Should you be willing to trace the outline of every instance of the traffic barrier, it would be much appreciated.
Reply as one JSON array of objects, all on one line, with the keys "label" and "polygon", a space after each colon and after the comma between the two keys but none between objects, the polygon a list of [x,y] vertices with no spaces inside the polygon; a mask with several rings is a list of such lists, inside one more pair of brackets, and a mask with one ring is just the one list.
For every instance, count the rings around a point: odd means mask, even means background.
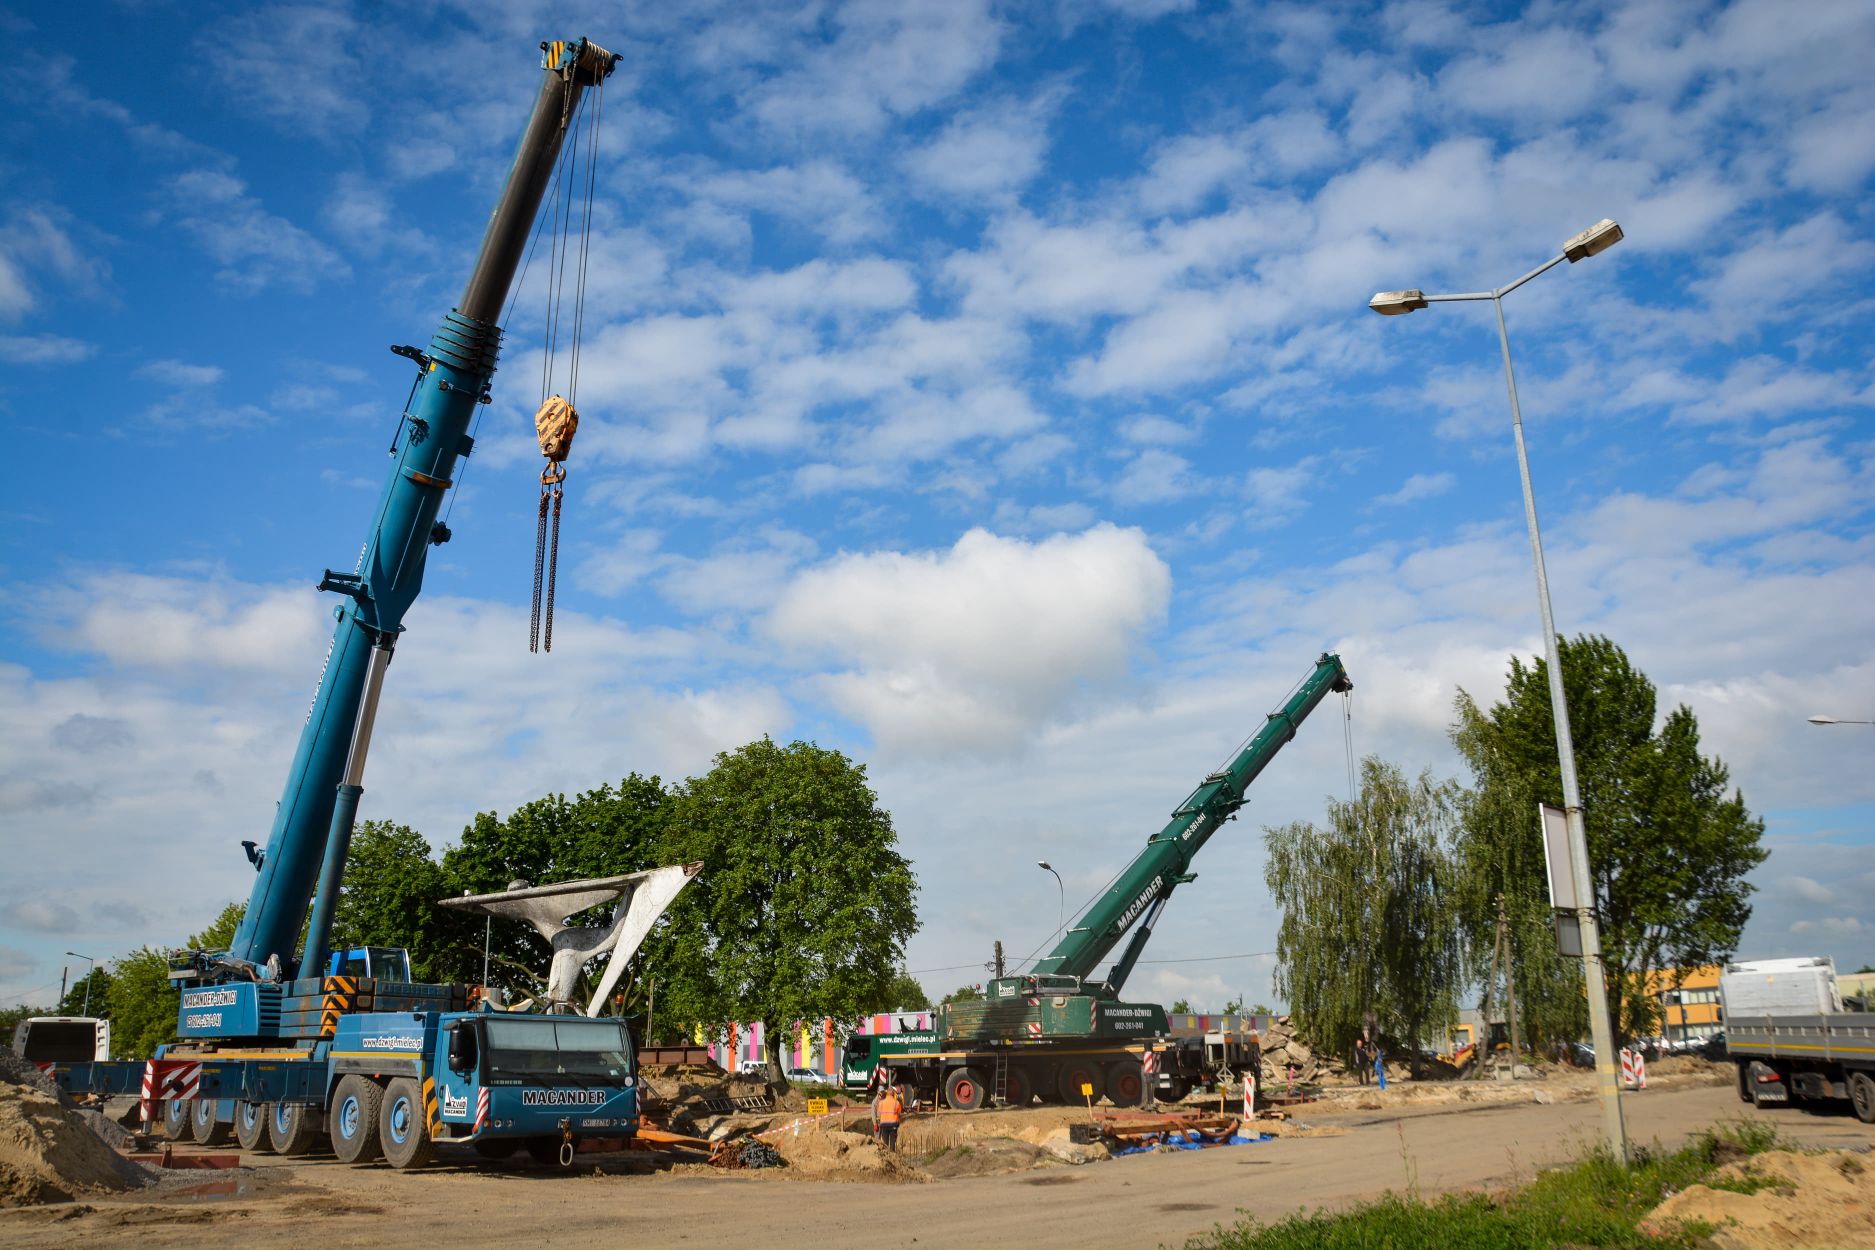
[{"label": "traffic barrier", "polygon": [[1641,1052],[1623,1048],[1620,1052],[1622,1081],[1627,1088],[1640,1090],[1646,1088],[1646,1073],[1645,1058]]}]

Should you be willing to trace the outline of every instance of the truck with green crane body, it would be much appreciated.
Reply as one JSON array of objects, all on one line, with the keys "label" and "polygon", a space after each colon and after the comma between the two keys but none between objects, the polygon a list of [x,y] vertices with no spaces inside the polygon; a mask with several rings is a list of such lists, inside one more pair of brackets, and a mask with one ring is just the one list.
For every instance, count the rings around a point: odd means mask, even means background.
[{"label": "truck with green crane body", "polygon": [[[1139,1105],[1154,1090],[1175,1101],[1204,1077],[1202,1051],[1170,1039],[1166,1011],[1160,1004],[1123,1001],[1120,996],[1175,888],[1193,881],[1192,861],[1216,831],[1244,805],[1248,788],[1328,693],[1351,691],[1352,683],[1338,655],[1324,652],[1312,671],[1227,764],[1207,776],[1046,955],[1025,971],[990,979],[981,997],[940,1004],[928,1034],[857,1036],[848,1042],[843,1080],[852,1089],[888,1078],[958,1109],[975,1109],[994,1099],[1020,1107],[1035,1098],[1072,1103],[1105,1096],[1118,1106]],[[1118,947],[1121,951],[1104,976],[1095,980],[1096,968]]]}]

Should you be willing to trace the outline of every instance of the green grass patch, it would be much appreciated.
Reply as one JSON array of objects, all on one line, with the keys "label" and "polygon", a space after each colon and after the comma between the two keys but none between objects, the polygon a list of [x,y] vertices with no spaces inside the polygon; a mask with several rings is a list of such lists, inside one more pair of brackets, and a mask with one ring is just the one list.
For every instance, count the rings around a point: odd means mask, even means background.
[{"label": "green grass patch", "polygon": [[[1676,1151],[1658,1154],[1638,1147],[1626,1166],[1599,1152],[1568,1166],[1545,1172],[1525,1187],[1503,1195],[1461,1194],[1426,1200],[1412,1194],[1393,1194],[1344,1212],[1300,1214],[1270,1225],[1251,1219],[1189,1239],[1185,1250],[1414,1250],[1423,1246],[1472,1250],[1654,1250],[1699,1246],[1712,1229],[1691,1224],[1666,1237],[1642,1233],[1639,1222],[1666,1197],[1695,1183],[1708,1183],[1718,1167],[1774,1147],[1775,1132],[1764,1126],[1742,1123],[1710,1130]],[[1773,1183],[1768,1181],[1748,1188],[1726,1187],[1749,1193]]]}]

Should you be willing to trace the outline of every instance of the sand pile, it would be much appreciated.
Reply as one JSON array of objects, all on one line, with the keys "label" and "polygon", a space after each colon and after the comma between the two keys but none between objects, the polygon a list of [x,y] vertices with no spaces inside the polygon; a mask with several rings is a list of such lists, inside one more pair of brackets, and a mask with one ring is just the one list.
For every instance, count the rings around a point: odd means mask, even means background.
[{"label": "sand pile", "polygon": [[[0,1065],[0,1208],[69,1200],[81,1192],[119,1192],[151,1184],[152,1174],[113,1151],[73,1108],[69,1107],[37,1069],[6,1052]],[[30,1076],[20,1070],[22,1066],[32,1071]]]},{"label": "sand pile", "polygon": [[1811,1247],[1875,1247],[1875,1161],[1866,1155],[1837,1151],[1807,1155],[1775,1150],[1724,1166],[1713,1175],[1712,1183],[1755,1189],[1749,1194],[1700,1183],[1674,1195],[1657,1207],[1642,1225],[1644,1232],[1661,1233],[1672,1225],[1696,1220],[1719,1226],[1709,1243],[1718,1250],[1804,1250]]},{"label": "sand pile", "polygon": [[928,1179],[911,1161],[907,1153],[885,1151],[872,1139],[869,1122],[861,1121],[843,1127],[836,1119],[809,1120],[762,1136],[779,1151],[788,1166],[782,1171],[799,1178],[875,1182],[920,1182]]}]

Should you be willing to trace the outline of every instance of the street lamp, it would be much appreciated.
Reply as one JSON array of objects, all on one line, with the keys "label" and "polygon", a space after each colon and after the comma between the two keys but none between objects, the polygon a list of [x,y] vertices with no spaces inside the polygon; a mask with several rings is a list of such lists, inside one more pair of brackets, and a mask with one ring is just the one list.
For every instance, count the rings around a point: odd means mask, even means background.
[{"label": "street lamp", "polygon": [[1060,875],[1047,861],[1037,861],[1037,866],[1053,875],[1057,881],[1058,891],[1058,922],[1056,933],[1059,934],[1065,923],[1065,892]]},{"label": "street lamp", "polygon": [[89,1016],[89,995],[92,978],[91,974],[95,966],[95,961],[92,957],[68,951],[64,953],[70,957],[84,959],[89,964],[85,980],[85,992],[84,1005],[81,1015]]},{"label": "street lamp", "polygon": [[1808,718],[1809,723],[1820,726],[1841,724],[1864,725],[1875,725],[1875,721],[1845,719],[1822,715],[1815,715]]},{"label": "street lamp", "polygon": [[1502,302],[1504,296],[1565,260],[1573,263],[1600,253],[1621,240],[1623,233],[1615,221],[1604,219],[1569,239],[1559,254],[1505,286],[1493,291],[1427,295],[1418,288],[1376,293],[1368,307],[1383,315],[1402,315],[1438,302],[1491,301],[1494,307],[1507,382],[1516,450],[1538,593],[1571,858],[1577,896],[1582,904],[1578,909],[1591,1028],[1595,1048],[1598,1093],[1607,1144],[1618,1160],[1627,1161],[1626,1139],[1619,1099],[1619,1076],[1602,957],[1575,760],[1538,521]]}]

